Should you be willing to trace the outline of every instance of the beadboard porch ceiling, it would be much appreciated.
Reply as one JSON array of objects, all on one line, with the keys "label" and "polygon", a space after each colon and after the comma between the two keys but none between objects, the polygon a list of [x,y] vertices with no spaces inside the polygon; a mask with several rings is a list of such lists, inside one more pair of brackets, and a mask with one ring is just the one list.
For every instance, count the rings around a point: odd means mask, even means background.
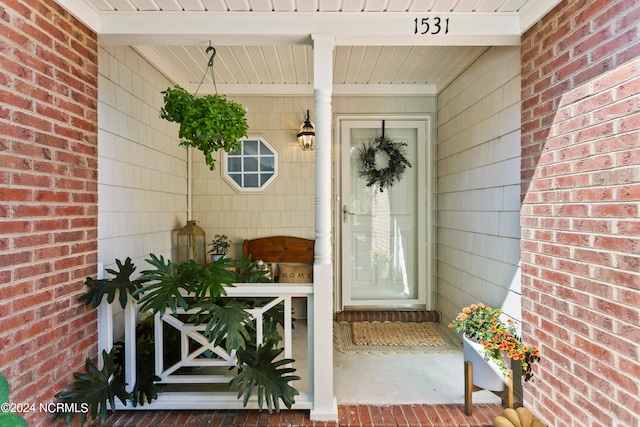
[{"label": "beadboard porch ceiling", "polygon": [[[333,77],[334,94],[435,94],[445,87],[490,45],[519,45],[521,35],[561,0],[55,0],[97,33],[101,44],[132,46],[172,81],[193,93],[205,76],[198,93],[252,94],[313,94],[313,55],[311,34],[332,34],[335,38]],[[205,51],[210,44],[217,48],[214,62],[215,88],[210,73],[206,72],[209,56]]]}]

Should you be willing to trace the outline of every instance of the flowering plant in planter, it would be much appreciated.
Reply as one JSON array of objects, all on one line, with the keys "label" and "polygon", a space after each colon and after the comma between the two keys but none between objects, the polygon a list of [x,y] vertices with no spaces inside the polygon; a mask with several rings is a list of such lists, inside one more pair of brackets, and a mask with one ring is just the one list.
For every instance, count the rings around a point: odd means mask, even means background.
[{"label": "flowering plant in planter", "polygon": [[540,360],[538,348],[535,346],[523,344],[518,334],[515,322],[509,319],[505,323],[500,318],[503,310],[490,308],[480,303],[464,307],[453,322],[447,325],[457,332],[462,332],[472,339],[479,341],[484,347],[484,355],[498,365],[504,374],[507,368],[502,357],[503,352],[509,358],[520,362],[522,367],[522,375],[525,382],[530,380],[534,377],[530,366],[536,361]]}]

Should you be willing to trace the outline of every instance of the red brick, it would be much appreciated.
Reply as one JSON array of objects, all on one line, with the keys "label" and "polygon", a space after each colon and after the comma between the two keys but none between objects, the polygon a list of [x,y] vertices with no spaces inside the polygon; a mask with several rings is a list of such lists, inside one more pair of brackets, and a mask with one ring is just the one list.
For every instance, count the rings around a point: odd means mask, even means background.
[{"label": "red brick", "polygon": [[66,123],[70,121],[70,115],[66,112],[58,107],[40,104],[36,104],[36,112],[37,114],[52,120],[61,122]]},{"label": "red brick", "polygon": [[631,238],[624,237],[608,236],[595,236],[593,240],[593,247],[608,250],[624,252],[637,253],[640,246],[640,240]]},{"label": "red brick", "polygon": [[14,173],[12,176],[12,184],[18,186],[41,187],[47,188],[52,186],[52,181],[50,177],[35,174],[25,173]]},{"label": "red brick", "polygon": [[618,119],[616,122],[616,126],[618,126],[620,132],[629,132],[634,131],[640,129],[640,114],[632,114],[634,115],[629,115],[623,118]]},{"label": "red brick", "polygon": [[[9,202],[29,202],[33,200],[33,191],[29,189],[17,188],[6,188],[2,187],[0,190],[0,200],[6,203]],[[3,229],[5,224],[3,223]]]},{"label": "red brick", "polygon": [[3,234],[15,234],[26,233],[31,231],[32,223],[27,220],[19,220],[21,221],[15,220],[17,221],[2,221],[2,230]]},{"label": "red brick", "polygon": [[14,249],[20,249],[43,245],[47,244],[51,242],[51,238],[50,234],[29,234],[22,236],[17,236],[13,238],[13,245]]},{"label": "red brick", "polygon": [[611,204],[592,206],[592,215],[595,217],[615,217],[619,218],[636,217],[638,216],[638,208],[637,204],[623,204],[619,203],[617,204],[609,203]]},{"label": "red brick", "polygon": [[35,192],[34,199],[39,202],[48,203],[62,203],[70,201],[70,195],[68,192],[56,191],[36,190]]}]

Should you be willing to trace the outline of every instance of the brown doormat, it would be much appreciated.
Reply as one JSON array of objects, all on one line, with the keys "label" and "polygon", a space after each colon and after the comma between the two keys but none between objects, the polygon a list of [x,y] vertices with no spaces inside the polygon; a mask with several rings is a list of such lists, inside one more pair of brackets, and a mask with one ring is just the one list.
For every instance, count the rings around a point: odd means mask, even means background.
[{"label": "brown doormat", "polygon": [[345,353],[425,353],[456,352],[460,351],[460,345],[456,343],[440,323],[424,322],[340,322],[335,325],[334,330],[336,349]]}]

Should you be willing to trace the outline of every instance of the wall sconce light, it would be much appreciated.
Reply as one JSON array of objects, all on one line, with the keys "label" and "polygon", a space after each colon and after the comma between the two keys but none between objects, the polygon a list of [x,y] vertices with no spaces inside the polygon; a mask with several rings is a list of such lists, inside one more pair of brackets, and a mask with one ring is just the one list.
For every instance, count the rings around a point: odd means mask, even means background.
[{"label": "wall sconce light", "polygon": [[301,124],[300,131],[297,135],[298,141],[302,150],[305,151],[314,150],[315,146],[315,134],[314,127],[311,122],[309,116],[309,110],[307,110],[305,120]]}]

